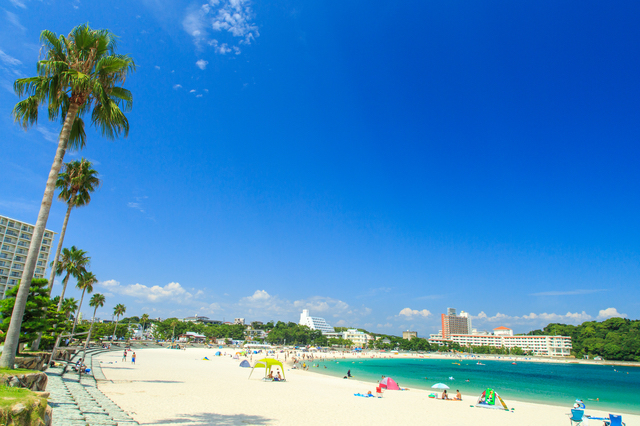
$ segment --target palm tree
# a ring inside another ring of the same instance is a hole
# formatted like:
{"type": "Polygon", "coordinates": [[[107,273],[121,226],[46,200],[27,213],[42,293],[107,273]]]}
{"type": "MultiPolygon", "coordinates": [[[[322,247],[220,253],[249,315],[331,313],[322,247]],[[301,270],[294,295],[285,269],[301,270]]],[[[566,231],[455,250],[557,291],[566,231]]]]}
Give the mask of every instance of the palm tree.
{"type": "Polygon", "coordinates": [[[145,313],[145,314],[142,315],[141,320],[143,335],[144,337],[145,326],[149,319],[149,315],[145,313]]]}
{"type": "Polygon", "coordinates": [[[128,135],[129,123],[120,106],[126,111],[130,110],[132,103],[131,93],[118,85],[124,82],[128,74],[136,69],[131,57],[115,53],[116,37],[107,30],[93,30],[87,25],[81,25],[74,28],[66,37],[44,29],[41,34],[43,60],[38,61],[37,76],[15,80],[14,87],[16,95],[28,97],[17,103],[13,110],[14,119],[25,129],[37,123],[39,107],[46,104],[50,120],[60,118],[63,124],[52,166],[50,170],[22,275],[20,285],[0,361],[0,367],[13,368],[19,341],[21,325],[28,295],[54,194],[55,183],[67,148],[82,148],[85,143],[84,123],[81,117],[91,111],[91,121],[105,136],[112,139],[121,134],[128,135]]]}
{"type": "Polygon", "coordinates": [[[114,309],[114,315],[116,315],[116,323],[113,334],[112,340],[116,340],[116,335],[117,325],[119,320],[119,316],[124,314],[126,311],[126,307],[122,304],[117,304],[114,309]]]}
{"type": "Polygon", "coordinates": [[[60,311],[62,307],[67,284],[70,277],[72,276],[79,280],[82,275],[86,272],[86,267],[89,267],[91,257],[86,256],[87,252],[79,249],[73,245],[70,249],[66,248],[62,250],[62,255],[60,261],[57,265],[55,271],[58,276],[62,275],[66,273],[65,277],[63,280],[63,287],[58,304],[57,310],[60,311]]]}
{"type": "Polygon", "coordinates": [[[173,320],[170,324],[172,327],[172,347],[173,345],[174,341],[175,329],[176,325],[177,327],[178,322],[177,320],[173,320]]]}
{"type": "Polygon", "coordinates": [[[94,307],[94,313],[92,319],[91,326],[90,324],[90,329],[87,336],[84,347],[84,354],[86,354],[86,350],[91,337],[92,329],[93,325],[95,321],[95,317],[98,307],[103,307],[106,299],[105,296],[99,293],[95,293],[91,298],[89,304],[92,307],[94,307]]]}
{"type": "Polygon", "coordinates": [[[71,315],[72,313],[78,309],[78,301],[74,298],[68,298],[63,300],[63,302],[61,311],[64,312],[67,317],[67,320],[70,321],[71,315]]]}
{"type": "Polygon", "coordinates": [[[67,209],[59,239],[56,254],[53,260],[53,264],[51,274],[49,281],[49,289],[51,290],[54,281],[56,266],[59,258],[63,243],[70,214],[73,208],[85,206],[91,201],[91,193],[95,191],[100,184],[97,171],[92,168],[92,163],[84,158],[63,164],[63,171],[59,173],[55,186],[60,192],[58,199],[67,203],[67,209]]]}
{"type": "Polygon", "coordinates": [[[78,320],[84,296],[86,292],[90,294],[93,292],[93,285],[99,282],[95,275],[91,272],[84,272],[78,280],[77,288],[82,289],[82,294],[72,329],[71,334],[73,338],[74,333],[78,320]]]}

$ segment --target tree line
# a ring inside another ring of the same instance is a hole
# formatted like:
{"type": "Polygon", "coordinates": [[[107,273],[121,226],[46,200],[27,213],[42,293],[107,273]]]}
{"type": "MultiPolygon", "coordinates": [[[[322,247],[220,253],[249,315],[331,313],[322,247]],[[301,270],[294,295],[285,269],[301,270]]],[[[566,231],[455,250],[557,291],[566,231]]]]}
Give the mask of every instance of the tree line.
{"type": "Polygon", "coordinates": [[[585,322],[577,326],[557,323],[552,323],[540,330],[531,331],[527,335],[557,335],[570,336],[572,340],[572,354],[577,358],[582,358],[586,355],[592,358],[599,356],[606,360],[627,361],[640,361],[640,320],[631,320],[623,318],[611,318],[601,322],[595,321],[585,322]]]}

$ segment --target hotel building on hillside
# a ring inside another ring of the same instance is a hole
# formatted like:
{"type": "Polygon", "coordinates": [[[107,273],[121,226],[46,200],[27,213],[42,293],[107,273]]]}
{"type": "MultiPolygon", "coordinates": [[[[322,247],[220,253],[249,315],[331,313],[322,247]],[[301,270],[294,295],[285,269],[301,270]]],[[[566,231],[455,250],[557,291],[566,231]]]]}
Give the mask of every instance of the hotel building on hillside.
{"type": "Polygon", "coordinates": [[[329,334],[335,334],[334,328],[329,325],[324,318],[316,317],[310,317],[308,309],[304,309],[301,314],[300,317],[299,325],[305,325],[314,330],[320,330],[324,335],[329,334]]]}
{"type": "Polygon", "coordinates": [[[408,331],[403,331],[403,339],[407,340],[411,340],[413,338],[417,338],[418,336],[416,331],[410,331],[406,330],[408,331]]]}
{"type": "MultiPolygon", "coordinates": [[[[4,216],[0,215],[0,299],[4,299],[6,292],[16,285],[21,279],[34,229],[33,225],[4,216]]],[[[55,233],[53,231],[45,229],[35,269],[33,278],[45,278],[45,275],[55,233]]]]}
{"type": "Polygon", "coordinates": [[[342,332],[342,339],[349,340],[353,342],[355,346],[363,348],[366,346],[369,341],[375,340],[374,337],[356,329],[349,329],[342,332]]]}
{"type": "Polygon", "coordinates": [[[482,346],[503,347],[509,349],[517,347],[526,352],[531,352],[537,356],[552,356],[556,357],[569,356],[572,348],[571,337],[567,336],[542,336],[538,335],[514,336],[512,330],[506,327],[498,327],[493,330],[493,334],[484,333],[464,334],[451,334],[447,340],[441,336],[433,336],[429,340],[435,343],[443,343],[446,341],[457,343],[461,346],[482,346]]]}

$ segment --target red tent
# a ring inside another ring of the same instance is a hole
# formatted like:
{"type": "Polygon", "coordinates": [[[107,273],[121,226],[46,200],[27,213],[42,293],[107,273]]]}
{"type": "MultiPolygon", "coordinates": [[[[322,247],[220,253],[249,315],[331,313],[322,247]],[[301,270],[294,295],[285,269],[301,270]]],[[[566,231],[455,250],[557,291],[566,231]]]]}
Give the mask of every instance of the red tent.
{"type": "Polygon", "coordinates": [[[399,386],[398,385],[393,379],[389,377],[385,377],[380,383],[380,387],[387,390],[400,390],[399,386]]]}

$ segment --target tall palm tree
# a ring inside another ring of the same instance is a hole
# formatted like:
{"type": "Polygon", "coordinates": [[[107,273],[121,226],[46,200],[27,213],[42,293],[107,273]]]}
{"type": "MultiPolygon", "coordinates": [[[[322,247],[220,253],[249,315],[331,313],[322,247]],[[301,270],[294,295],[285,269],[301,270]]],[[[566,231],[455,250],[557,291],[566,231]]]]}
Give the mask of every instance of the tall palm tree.
{"type": "Polygon", "coordinates": [[[116,315],[116,323],[113,334],[112,340],[116,340],[116,332],[119,319],[119,316],[122,315],[126,312],[126,308],[125,305],[121,304],[117,304],[114,309],[114,315],[116,315]]]}
{"type": "MultiPolygon", "coordinates": [[[[55,186],[60,190],[59,199],[67,203],[67,210],[60,235],[56,252],[52,264],[49,282],[49,294],[53,286],[57,263],[60,255],[65,236],[69,218],[72,208],[86,206],[91,200],[91,192],[95,191],[101,182],[97,176],[99,174],[92,167],[92,163],[83,158],[81,160],[77,160],[63,164],[63,171],[59,173],[55,186]]],[[[32,347],[34,351],[38,351],[42,333],[40,332],[32,347]]]]}
{"type": "Polygon", "coordinates": [[[178,322],[177,320],[173,320],[170,324],[172,327],[172,346],[174,342],[175,328],[178,324],[178,322]]]}
{"type": "Polygon", "coordinates": [[[74,278],[79,279],[86,272],[86,268],[90,265],[90,257],[86,256],[87,252],[73,246],[69,249],[63,249],[60,261],[57,265],[55,271],[58,276],[62,275],[66,273],[65,277],[63,280],[63,287],[58,304],[57,310],[60,311],[64,300],[64,296],[69,278],[73,276],[74,278]]]}
{"type": "Polygon", "coordinates": [[[94,307],[94,311],[91,324],[90,329],[87,336],[84,347],[84,352],[86,355],[86,350],[91,337],[92,329],[93,325],[95,321],[95,317],[98,307],[103,307],[106,299],[105,296],[99,293],[95,293],[91,298],[89,304],[92,307],[94,307]]]}
{"type": "Polygon", "coordinates": [[[145,313],[146,314],[143,314],[140,321],[141,321],[142,327],[143,335],[144,337],[145,325],[148,323],[149,319],[149,315],[145,313]]]}
{"type": "Polygon", "coordinates": [[[93,292],[93,285],[99,282],[95,275],[91,272],[84,272],[80,277],[77,284],[77,288],[82,289],[82,294],[75,318],[71,333],[72,337],[73,337],[78,320],[84,296],[86,292],[90,294],[93,292]]]}
{"type": "Polygon", "coordinates": [[[53,198],[55,184],[67,148],[83,148],[86,138],[82,116],[91,111],[91,121],[105,136],[112,139],[121,134],[128,135],[129,123],[123,112],[130,110],[132,103],[131,93],[119,85],[124,82],[128,74],[136,69],[132,57],[115,53],[116,37],[107,30],[93,30],[87,25],[81,25],[74,28],[66,37],[44,29],[41,34],[44,58],[37,63],[37,76],[15,80],[14,87],[16,95],[28,97],[17,103],[13,110],[14,119],[25,129],[37,123],[39,107],[45,104],[50,119],[60,118],[63,124],[52,166],[50,170],[26,260],[9,328],[6,335],[4,348],[0,361],[0,367],[13,368],[19,341],[22,320],[35,267],[53,198]]]}
{"type": "Polygon", "coordinates": [[[67,209],[59,239],[56,253],[53,260],[53,264],[49,281],[49,289],[51,290],[54,280],[56,267],[62,247],[71,210],[74,208],[85,206],[91,202],[91,193],[95,191],[100,184],[97,171],[93,169],[92,163],[83,158],[81,160],[77,160],[63,164],[63,169],[58,175],[55,187],[60,190],[58,199],[67,203],[67,209]]]}

